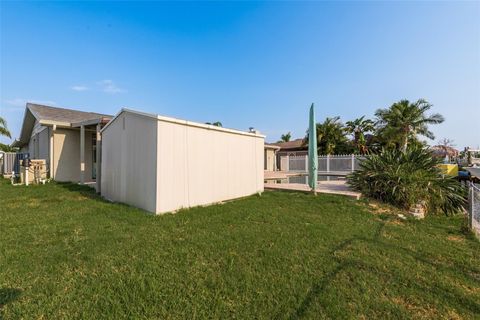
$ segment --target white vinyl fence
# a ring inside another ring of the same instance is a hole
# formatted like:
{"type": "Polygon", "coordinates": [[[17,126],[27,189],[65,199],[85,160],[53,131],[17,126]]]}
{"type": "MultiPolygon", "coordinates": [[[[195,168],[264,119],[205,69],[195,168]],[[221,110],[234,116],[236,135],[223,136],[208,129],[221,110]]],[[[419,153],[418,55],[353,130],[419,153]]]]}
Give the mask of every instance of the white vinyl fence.
{"type": "Polygon", "coordinates": [[[480,188],[476,185],[474,183],[470,183],[468,195],[468,220],[469,226],[474,233],[480,238],[480,188]]]}
{"type": "MultiPolygon", "coordinates": [[[[367,156],[350,154],[352,155],[336,155],[318,156],[318,171],[322,173],[343,173],[347,174],[360,168],[360,162],[367,156]]],[[[282,156],[280,162],[281,166],[280,170],[284,171],[303,172],[308,171],[308,155],[288,155],[282,156]]]]}

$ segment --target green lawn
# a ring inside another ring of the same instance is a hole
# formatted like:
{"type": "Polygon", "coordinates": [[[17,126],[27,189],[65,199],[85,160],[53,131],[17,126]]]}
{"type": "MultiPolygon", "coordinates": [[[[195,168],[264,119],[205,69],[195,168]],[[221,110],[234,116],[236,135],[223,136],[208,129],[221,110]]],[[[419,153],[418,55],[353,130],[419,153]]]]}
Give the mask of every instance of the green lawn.
{"type": "Polygon", "coordinates": [[[319,318],[431,318],[468,319],[480,317],[480,242],[461,232],[462,217],[429,217],[423,221],[403,221],[388,213],[371,212],[370,205],[343,197],[282,192],[270,192],[220,205],[182,211],[176,214],[154,216],[127,206],[102,201],[89,188],[68,184],[49,184],[44,186],[14,187],[3,180],[0,185],[0,312],[4,318],[44,319],[197,318],[278,319],[319,318]]]}

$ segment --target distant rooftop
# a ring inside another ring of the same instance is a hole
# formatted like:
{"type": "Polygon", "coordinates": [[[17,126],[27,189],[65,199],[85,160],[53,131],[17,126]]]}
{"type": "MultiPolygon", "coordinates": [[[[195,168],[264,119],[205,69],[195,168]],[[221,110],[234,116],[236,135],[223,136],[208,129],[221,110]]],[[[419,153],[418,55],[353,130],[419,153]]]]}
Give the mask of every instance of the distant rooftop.
{"type": "Polygon", "coordinates": [[[308,146],[304,145],[304,142],[302,138],[300,138],[287,142],[283,142],[273,143],[271,144],[281,148],[281,150],[301,149],[306,149],[307,147],[308,146]]]}

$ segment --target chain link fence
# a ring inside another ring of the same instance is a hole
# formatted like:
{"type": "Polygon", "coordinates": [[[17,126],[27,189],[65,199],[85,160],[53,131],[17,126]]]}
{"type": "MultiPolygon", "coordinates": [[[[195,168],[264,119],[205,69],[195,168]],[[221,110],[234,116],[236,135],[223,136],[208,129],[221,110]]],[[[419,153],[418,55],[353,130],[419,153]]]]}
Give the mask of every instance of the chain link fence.
{"type": "Polygon", "coordinates": [[[469,226],[476,236],[480,238],[480,187],[474,183],[470,183],[468,195],[468,220],[469,226]]]}

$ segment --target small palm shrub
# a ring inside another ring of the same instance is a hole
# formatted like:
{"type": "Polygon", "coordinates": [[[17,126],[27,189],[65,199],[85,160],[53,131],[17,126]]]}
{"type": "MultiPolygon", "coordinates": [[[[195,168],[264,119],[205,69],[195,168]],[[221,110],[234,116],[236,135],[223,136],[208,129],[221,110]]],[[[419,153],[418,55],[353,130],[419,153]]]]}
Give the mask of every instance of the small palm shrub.
{"type": "Polygon", "coordinates": [[[405,151],[395,150],[384,150],[380,153],[371,155],[361,163],[360,168],[348,177],[349,184],[366,196],[403,208],[408,209],[421,202],[428,213],[440,213],[451,214],[461,211],[465,203],[465,190],[454,178],[443,176],[437,166],[440,162],[425,148],[411,147],[405,151]]]}

